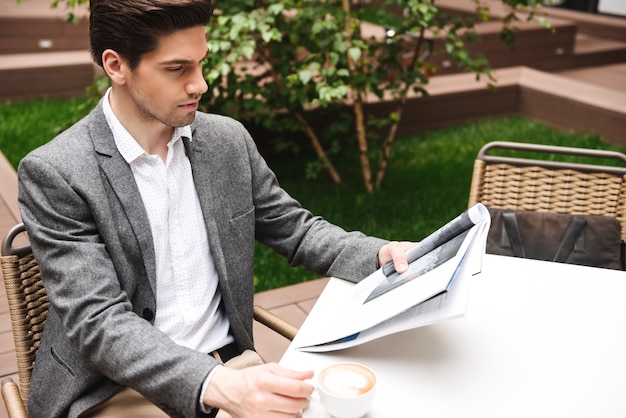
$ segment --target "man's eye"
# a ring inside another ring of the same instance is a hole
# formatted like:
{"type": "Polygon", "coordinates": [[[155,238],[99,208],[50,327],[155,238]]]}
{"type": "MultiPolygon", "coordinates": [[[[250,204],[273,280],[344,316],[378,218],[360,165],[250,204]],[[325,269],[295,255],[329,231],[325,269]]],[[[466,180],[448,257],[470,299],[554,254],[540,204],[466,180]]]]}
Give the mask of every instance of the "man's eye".
{"type": "Polygon", "coordinates": [[[175,66],[177,67],[172,67],[168,68],[168,71],[173,72],[178,72],[182,71],[184,67],[182,66],[175,66]]]}

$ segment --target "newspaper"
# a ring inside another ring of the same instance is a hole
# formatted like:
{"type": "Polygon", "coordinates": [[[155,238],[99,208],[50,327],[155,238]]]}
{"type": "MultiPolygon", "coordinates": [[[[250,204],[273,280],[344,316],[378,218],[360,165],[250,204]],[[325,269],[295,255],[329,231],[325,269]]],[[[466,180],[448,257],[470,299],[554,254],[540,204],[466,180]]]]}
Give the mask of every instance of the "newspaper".
{"type": "Polygon", "coordinates": [[[351,288],[348,297],[326,306],[322,315],[316,315],[312,320],[317,324],[307,324],[317,332],[299,336],[294,342],[295,349],[319,352],[337,350],[357,345],[394,333],[465,315],[471,277],[481,271],[487,236],[491,220],[487,208],[479,203],[461,214],[408,250],[409,269],[401,275],[394,271],[392,266],[384,266],[351,288]]]}

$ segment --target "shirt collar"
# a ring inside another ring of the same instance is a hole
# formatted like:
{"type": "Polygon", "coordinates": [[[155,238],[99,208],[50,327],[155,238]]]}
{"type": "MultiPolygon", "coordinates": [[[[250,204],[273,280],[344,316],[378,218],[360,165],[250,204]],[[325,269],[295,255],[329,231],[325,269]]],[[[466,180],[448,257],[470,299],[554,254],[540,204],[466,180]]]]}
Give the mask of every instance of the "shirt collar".
{"type": "MultiPolygon", "coordinates": [[[[123,126],[112,110],[109,99],[111,89],[109,86],[103,98],[103,111],[107,122],[112,132],[116,146],[118,150],[126,162],[130,164],[142,155],[148,155],[145,151],[132,136],[123,126]]],[[[191,142],[192,134],[190,124],[182,127],[175,127],[172,137],[169,144],[172,146],[182,138],[188,138],[191,142]]]]}

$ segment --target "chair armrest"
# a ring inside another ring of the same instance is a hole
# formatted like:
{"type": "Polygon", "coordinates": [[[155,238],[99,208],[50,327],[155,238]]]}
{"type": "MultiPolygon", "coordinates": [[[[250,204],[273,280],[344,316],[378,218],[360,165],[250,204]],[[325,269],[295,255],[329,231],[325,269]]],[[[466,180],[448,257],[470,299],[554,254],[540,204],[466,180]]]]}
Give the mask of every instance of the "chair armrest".
{"type": "Polygon", "coordinates": [[[8,418],[27,418],[27,414],[26,409],[20,395],[18,385],[10,378],[4,378],[1,382],[2,387],[1,388],[2,397],[4,401],[8,414],[8,418]]]}
{"type": "Polygon", "coordinates": [[[298,328],[289,322],[259,305],[254,305],[254,318],[255,320],[273,330],[291,341],[293,340],[298,331],[298,328]]]}

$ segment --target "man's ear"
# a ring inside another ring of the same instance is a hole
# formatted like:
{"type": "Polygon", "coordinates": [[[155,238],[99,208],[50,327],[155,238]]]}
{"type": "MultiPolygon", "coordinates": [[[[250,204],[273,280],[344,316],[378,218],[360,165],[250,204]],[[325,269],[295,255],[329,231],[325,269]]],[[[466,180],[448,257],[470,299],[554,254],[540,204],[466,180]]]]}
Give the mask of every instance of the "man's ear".
{"type": "Polygon", "coordinates": [[[119,84],[125,84],[130,71],[126,61],[115,51],[111,49],[106,49],[102,55],[103,69],[111,80],[112,83],[119,84]]]}

